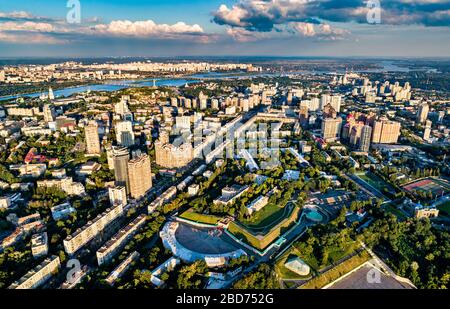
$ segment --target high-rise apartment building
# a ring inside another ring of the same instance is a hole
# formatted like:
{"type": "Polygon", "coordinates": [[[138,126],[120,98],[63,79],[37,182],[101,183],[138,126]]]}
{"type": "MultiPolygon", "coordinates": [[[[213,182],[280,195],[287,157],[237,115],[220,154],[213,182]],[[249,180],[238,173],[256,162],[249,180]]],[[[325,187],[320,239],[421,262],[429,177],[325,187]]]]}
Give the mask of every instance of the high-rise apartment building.
{"type": "Polygon", "coordinates": [[[323,110],[324,107],[331,102],[331,96],[328,94],[322,94],[320,100],[320,110],[323,110]]]}
{"type": "Polygon", "coordinates": [[[309,110],[307,106],[300,106],[299,116],[299,120],[301,125],[307,125],[308,123],[309,110]]]}
{"type": "Polygon", "coordinates": [[[427,119],[424,131],[423,139],[426,141],[428,141],[430,139],[432,124],[432,122],[428,120],[427,119]]]}
{"type": "Polygon", "coordinates": [[[94,120],[89,122],[85,129],[85,133],[86,151],[88,155],[100,155],[101,151],[100,146],[100,141],[98,131],[98,126],[97,122],[94,120]]]}
{"type": "Polygon", "coordinates": [[[372,135],[372,127],[368,126],[370,125],[366,125],[362,128],[361,135],[359,145],[359,150],[363,152],[369,152],[370,148],[371,139],[372,135]]]}
{"type": "Polygon", "coordinates": [[[128,102],[130,101],[130,97],[128,96],[122,96],[120,102],[116,103],[114,106],[114,110],[115,114],[122,116],[127,113],[129,113],[128,102]]]}
{"type": "Polygon", "coordinates": [[[53,122],[55,117],[54,107],[49,104],[45,104],[43,108],[43,112],[44,120],[46,123],[51,122],[53,122]]]}
{"type": "Polygon", "coordinates": [[[342,123],[342,118],[338,117],[339,118],[326,118],[322,120],[322,126],[321,130],[323,139],[327,141],[334,141],[339,139],[342,123]]]}
{"type": "Polygon", "coordinates": [[[114,167],[114,172],[116,185],[121,186],[125,186],[128,193],[129,191],[128,174],[128,170],[129,152],[127,148],[123,147],[113,147],[112,153],[113,157],[114,167]]]}
{"type": "Polygon", "coordinates": [[[356,122],[351,128],[349,138],[349,142],[351,146],[356,147],[359,145],[361,137],[362,131],[363,126],[364,128],[364,123],[360,122],[356,122]]]}
{"type": "Polygon", "coordinates": [[[160,137],[155,143],[155,149],[156,163],[161,166],[168,168],[180,168],[185,166],[193,160],[194,156],[194,149],[191,142],[187,141],[178,146],[173,144],[169,142],[169,137],[167,132],[161,132],[160,137]]]}
{"type": "Polygon", "coordinates": [[[397,143],[400,135],[401,124],[399,122],[391,121],[384,117],[382,117],[374,122],[373,132],[372,137],[372,143],[379,144],[393,144],[397,143]]]}
{"type": "Polygon", "coordinates": [[[150,157],[145,154],[132,159],[128,163],[128,177],[130,190],[130,194],[132,198],[137,199],[143,197],[146,193],[152,186],[151,170],[150,157]]]}
{"type": "Polygon", "coordinates": [[[330,100],[330,103],[331,105],[338,114],[340,111],[342,99],[343,98],[339,95],[333,95],[330,100]]]}
{"type": "Polygon", "coordinates": [[[428,117],[429,109],[429,105],[426,103],[424,103],[419,106],[417,114],[417,120],[416,120],[418,124],[424,124],[426,121],[428,117]]]}
{"type": "Polygon", "coordinates": [[[132,127],[132,123],[129,121],[123,121],[116,123],[115,130],[116,128],[116,139],[117,143],[121,146],[128,147],[133,146],[135,142],[133,129],[132,127]]]}

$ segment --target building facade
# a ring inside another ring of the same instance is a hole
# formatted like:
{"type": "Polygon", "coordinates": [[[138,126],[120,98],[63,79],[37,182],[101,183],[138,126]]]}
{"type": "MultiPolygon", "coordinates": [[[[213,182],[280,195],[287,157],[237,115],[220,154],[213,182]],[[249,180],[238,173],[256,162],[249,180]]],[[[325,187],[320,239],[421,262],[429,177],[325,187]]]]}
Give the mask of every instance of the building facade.
{"type": "Polygon", "coordinates": [[[151,167],[150,158],[148,155],[144,154],[133,159],[128,162],[128,178],[130,190],[130,194],[132,198],[137,199],[143,197],[146,193],[152,186],[151,167]]]}
{"type": "Polygon", "coordinates": [[[89,155],[100,155],[101,151],[100,146],[100,141],[98,131],[98,125],[96,121],[90,121],[88,125],[86,126],[85,131],[86,153],[89,155]]]}

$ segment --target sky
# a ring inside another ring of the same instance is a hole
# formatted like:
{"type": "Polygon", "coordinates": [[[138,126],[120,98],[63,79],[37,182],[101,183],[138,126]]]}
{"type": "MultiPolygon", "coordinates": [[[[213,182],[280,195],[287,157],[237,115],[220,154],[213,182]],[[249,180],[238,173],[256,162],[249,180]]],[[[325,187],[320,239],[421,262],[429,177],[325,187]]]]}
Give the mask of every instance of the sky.
{"type": "Polygon", "coordinates": [[[0,58],[13,57],[103,57],[138,56],[147,57],[200,56],[257,56],[398,57],[450,57],[450,0],[94,0],[0,0],[0,58]]]}

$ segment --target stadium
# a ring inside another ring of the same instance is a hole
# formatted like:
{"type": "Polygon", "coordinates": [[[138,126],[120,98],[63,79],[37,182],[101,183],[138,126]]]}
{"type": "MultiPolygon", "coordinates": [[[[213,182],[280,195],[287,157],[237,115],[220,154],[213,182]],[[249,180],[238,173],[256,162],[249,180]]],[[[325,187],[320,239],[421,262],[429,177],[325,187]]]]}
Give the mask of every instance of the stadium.
{"type": "Polygon", "coordinates": [[[210,227],[205,225],[195,224],[191,224],[184,222],[168,222],[164,227],[160,234],[164,247],[172,252],[176,256],[185,262],[193,262],[197,260],[203,260],[211,267],[216,267],[225,265],[229,259],[236,258],[246,254],[244,251],[234,244],[233,240],[223,232],[222,228],[210,227]]]}

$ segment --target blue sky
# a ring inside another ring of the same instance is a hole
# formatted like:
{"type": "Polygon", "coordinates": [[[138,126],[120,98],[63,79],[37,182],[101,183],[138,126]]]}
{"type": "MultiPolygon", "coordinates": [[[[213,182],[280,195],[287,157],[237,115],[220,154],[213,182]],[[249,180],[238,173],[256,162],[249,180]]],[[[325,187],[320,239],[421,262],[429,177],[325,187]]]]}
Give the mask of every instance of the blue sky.
{"type": "Polygon", "coordinates": [[[381,23],[369,24],[366,17],[369,9],[365,0],[139,0],[80,0],[82,21],[78,24],[69,24],[66,20],[68,9],[66,0],[24,0],[18,1],[0,0],[0,57],[51,56],[151,56],[230,55],[299,56],[412,56],[417,57],[450,56],[450,0],[381,0],[381,23]]]}
{"type": "MultiPolygon", "coordinates": [[[[211,13],[223,3],[233,3],[233,1],[213,0],[108,0],[80,0],[82,17],[87,18],[98,17],[106,21],[117,19],[141,20],[152,19],[159,22],[172,23],[183,21],[195,23],[201,22],[212,27],[213,24],[209,22],[211,18],[211,13]]],[[[0,11],[26,11],[38,16],[47,16],[55,18],[62,18],[66,15],[68,10],[66,6],[67,1],[63,0],[22,0],[18,1],[4,0],[0,0],[0,11]]]]}

